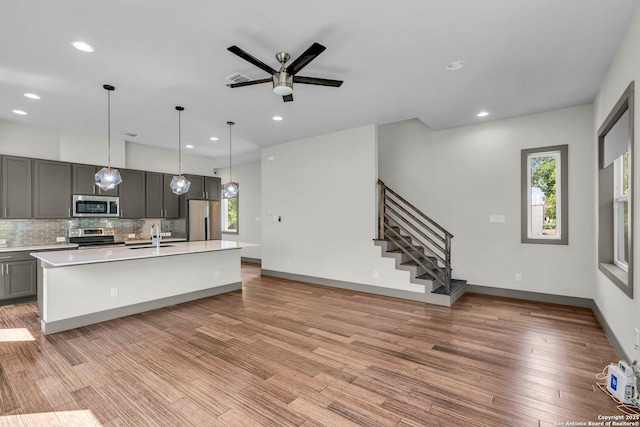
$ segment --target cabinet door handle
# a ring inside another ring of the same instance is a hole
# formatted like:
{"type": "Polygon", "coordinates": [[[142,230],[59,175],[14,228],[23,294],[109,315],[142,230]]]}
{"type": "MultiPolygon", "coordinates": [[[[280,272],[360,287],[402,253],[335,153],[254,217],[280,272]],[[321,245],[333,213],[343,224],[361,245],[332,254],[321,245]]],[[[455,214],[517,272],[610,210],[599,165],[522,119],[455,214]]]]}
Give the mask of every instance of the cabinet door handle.
{"type": "Polygon", "coordinates": [[[123,209],[120,209],[120,217],[122,218],[124,214],[123,213],[123,209]]]}
{"type": "Polygon", "coordinates": [[[11,259],[14,257],[12,256],[0,256],[0,259],[11,259]]]}
{"type": "Polygon", "coordinates": [[[0,275],[4,276],[4,264],[0,264],[1,270],[1,271],[0,275]]]}
{"type": "Polygon", "coordinates": [[[4,207],[4,217],[6,218],[8,215],[8,208],[6,207],[4,207]]]}
{"type": "Polygon", "coordinates": [[[8,264],[4,264],[6,265],[6,275],[10,275],[9,265],[8,264]]]}

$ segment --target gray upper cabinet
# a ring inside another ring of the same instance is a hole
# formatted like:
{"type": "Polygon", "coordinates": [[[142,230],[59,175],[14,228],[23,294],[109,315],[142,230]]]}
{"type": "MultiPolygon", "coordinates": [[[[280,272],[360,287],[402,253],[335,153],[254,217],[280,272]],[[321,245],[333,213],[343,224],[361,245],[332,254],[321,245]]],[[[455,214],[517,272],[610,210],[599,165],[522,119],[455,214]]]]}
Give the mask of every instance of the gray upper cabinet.
{"type": "Polygon", "coordinates": [[[170,185],[173,175],[163,174],[163,202],[164,208],[165,218],[180,218],[180,196],[174,194],[170,187],[170,185]]]}
{"type": "Polygon", "coordinates": [[[95,185],[95,175],[102,167],[92,165],[76,164],[72,164],[72,186],[73,184],[72,194],[91,195],[96,194],[108,196],[119,196],[119,186],[116,186],[114,189],[106,191],[102,190],[95,185]]]}
{"type": "Polygon", "coordinates": [[[120,169],[120,173],[123,181],[119,186],[120,207],[121,217],[136,219],[145,217],[145,189],[146,173],[143,171],[120,169]]]}
{"type": "Polygon", "coordinates": [[[179,204],[181,198],[173,193],[169,186],[173,175],[151,172],[146,172],[146,218],[179,218],[180,214],[179,204]]]}
{"type": "Polygon", "coordinates": [[[205,176],[205,189],[206,199],[212,200],[216,200],[220,199],[221,191],[221,179],[218,177],[213,177],[205,176]]]}
{"type": "Polygon", "coordinates": [[[191,181],[191,185],[188,192],[186,194],[186,199],[205,199],[205,177],[198,175],[187,175],[187,178],[191,181]]]}
{"type": "Polygon", "coordinates": [[[43,219],[52,218],[68,218],[70,215],[72,181],[71,163],[66,163],[46,160],[33,159],[33,218],[43,219]]]}
{"type": "Polygon", "coordinates": [[[2,159],[2,189],[1,212],[2,218],[12,219],[25,218],[31,218],[32,212],[32,160],[27,158],[4,156],[2,159]]]}
{"type": "Polygon", "coordinates": [[[162,190],[163,178],[163,173],[146,172],[146,218],[160,218],[164,217],[163,194],[162,190]]]}

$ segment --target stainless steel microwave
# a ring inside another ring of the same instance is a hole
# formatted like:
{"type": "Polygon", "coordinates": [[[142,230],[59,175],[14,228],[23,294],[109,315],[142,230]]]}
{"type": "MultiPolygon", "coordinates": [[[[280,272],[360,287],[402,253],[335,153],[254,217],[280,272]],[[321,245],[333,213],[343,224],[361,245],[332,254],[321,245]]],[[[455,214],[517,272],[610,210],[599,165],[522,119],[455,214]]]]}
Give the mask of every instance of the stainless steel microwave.
{"type": "Polygon", "coordinates": [[[119,197],[105,196],[75,195],[73,196],[72,209],[73,217],[119,217],[120,213],[119,202],[119,197]]]}

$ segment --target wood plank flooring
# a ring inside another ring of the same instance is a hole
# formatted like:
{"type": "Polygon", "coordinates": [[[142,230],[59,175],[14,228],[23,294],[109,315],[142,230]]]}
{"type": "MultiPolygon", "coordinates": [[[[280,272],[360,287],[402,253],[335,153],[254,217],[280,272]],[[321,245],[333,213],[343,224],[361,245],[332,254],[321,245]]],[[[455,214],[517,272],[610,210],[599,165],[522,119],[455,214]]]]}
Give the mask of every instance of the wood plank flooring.
{"type": "Polygon", "coordinates": [[[452,309],[260,276],[258,265],[243,264],[243,290],[44,337],[38,330],[36,302],[0,307],[0,426],[398,426],[552,426],[554,422],[597,421],[599,415],[618,414],[615,404],[595,386],[595,375],[617,357],[590,310],[471,294],[464,295],[452,309]],[[34,340],[18,341],[31,334],[34,340]]]}

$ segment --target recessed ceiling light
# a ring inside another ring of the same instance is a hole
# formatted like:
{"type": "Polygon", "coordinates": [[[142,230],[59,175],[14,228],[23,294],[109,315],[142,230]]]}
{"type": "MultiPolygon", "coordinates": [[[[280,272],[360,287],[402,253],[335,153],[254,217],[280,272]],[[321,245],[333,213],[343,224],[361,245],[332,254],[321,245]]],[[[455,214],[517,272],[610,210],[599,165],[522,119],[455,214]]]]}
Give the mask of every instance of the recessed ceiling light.
{"type": "Polygon", "coordinates": [[[211,137],[210,140],[213,141],[217,141],[220,139],[217,137],[211,137]]]}
{"type": "Polygon", "coordinates": [[[40,100],[42,98],[39,95],[31,93],[25,93],[24,96],[28,98],[36,100],[40,100]]]}
{"type": "Polygon", "coordinates": [[[446,67],[447,69],[452,71],[457,70],[461,68],[465,65],[464,61],[453,61],[449,63],[448,63],[446,67]]]}
{"type": "Polygon", "coordinates": [[[84,42],[80,41],[74,41],[76,42],[72,42],[73,47],[81,51],[86,52],[93,52],[94,48],[90,45],[84,42]]]}
{"type": "Polygon", "coordinates": [[[190,149],[194,148],[194,146],[189,144],[187,145],[185,145],[185,147],[190,149]]]}
{"type": "Polygon", "coordinates": [[[489,112],[483,111],[479,113],[478,112],[477,117],[485,117],[489,115],[489,112]]]}
{"type": "Polygon", "coordinates": [[[283,119],[282,117],[278,116],[274,116],[272,119],[275,121],[282,121],[283,119]]]}
{"type": "Polygon", "coordinates": [[[20,110],[13,110],[12,109],[13,113],[20,115],[27,115],[28,113],[24,111],[20,110]]]}

